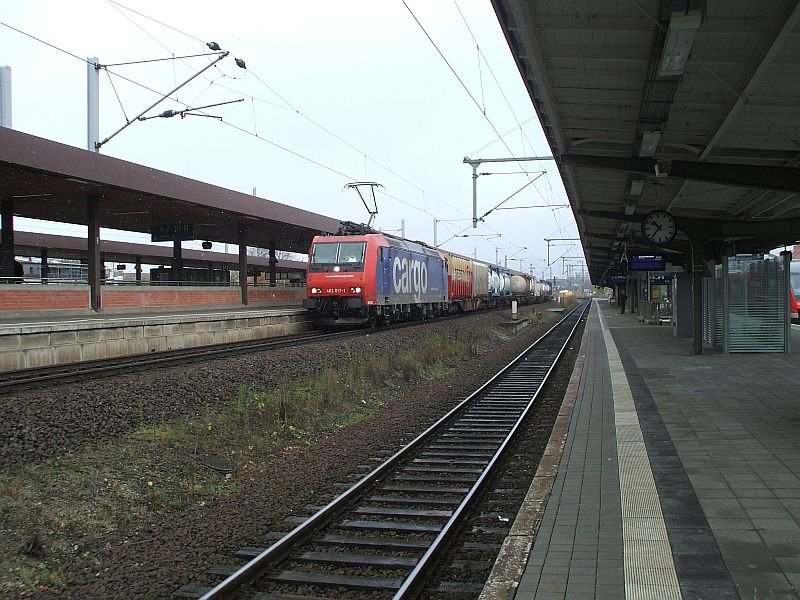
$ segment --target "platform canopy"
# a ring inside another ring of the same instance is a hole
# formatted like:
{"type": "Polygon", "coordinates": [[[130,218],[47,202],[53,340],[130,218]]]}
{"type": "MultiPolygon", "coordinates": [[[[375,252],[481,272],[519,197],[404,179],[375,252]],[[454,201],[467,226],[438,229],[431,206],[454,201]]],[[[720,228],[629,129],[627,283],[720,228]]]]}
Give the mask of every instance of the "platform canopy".
{"type": "Polygon", "coordinates": [[[618,269],[622,253],[664,253],[679,262],[695,250],[701,257],[769,249],[800,240],[800,50],[800,3],[796,0],[728,0],[491,0],[559,168],[574,213],[592,281],[599,285],[618,269]],[[654,209],[668,210],[677,220],[678,237],[661,248],[646,244],[639,223],[654,209]]]}
{"type": "Polygon", "coordinates": [[[5,128],[0,128],[0,198],[13,198],[13,215],[64,223],[87,225],[87,196],[98,197],[99,226],[132,232],[151,233],[156,228],[190,224],[195,240],[238,244],[240,227],[247,227],[247,245],[301,253],[307,253],[313,236],[322,233],[335,233],[341,224],[338,220],[254,196],[245,194],[5,128]]]}
{"type": "MultiPolygon", "coordinates": [[[[49,259],[87,260],[87,240],[83,238],[30,232],[15,232],[15,251],[17,256],[40,257],[42,249],[46,249],[49,259]]],[[[153,244],[142,244],[109,240],[100,240],[100,252],[105,262],[136,264],[137,260],[142,264],[151,265],[169,265],[173,257],[172,248],[153,244]]],[[[182,254],[183,267],[206,268],[210,263],[216,268],[235,270],[240,268],[238,254],[192,249],[185,249],[182,254]]],[[[307,266],[305,262],[282,259],[277,259],[277,269],[301,272],[305,272],[307,266]]],[[[248,264],[258,269],[267,270],[270,265],[268,256],[248,256],[248,264]]]]}

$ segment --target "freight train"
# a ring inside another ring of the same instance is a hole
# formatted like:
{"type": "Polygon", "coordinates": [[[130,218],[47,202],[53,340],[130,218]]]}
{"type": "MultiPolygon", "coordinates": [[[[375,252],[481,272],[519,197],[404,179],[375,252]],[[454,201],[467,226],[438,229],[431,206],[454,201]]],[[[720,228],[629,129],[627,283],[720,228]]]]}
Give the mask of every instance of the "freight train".
{"type": "Polygon", "coordinates": [[[551,295],[551,285],[532,276],[482,261],[371,230],[353,233],[352,227],[332,236],[316,236],[310,248],[306,283],[307,297],[302,305],[312,313],[315,323],[322,326],[381,324],[406,320],[433,318],[440,315],[510,305],[513,300],[525,304],[547,301],[551,295]]]}

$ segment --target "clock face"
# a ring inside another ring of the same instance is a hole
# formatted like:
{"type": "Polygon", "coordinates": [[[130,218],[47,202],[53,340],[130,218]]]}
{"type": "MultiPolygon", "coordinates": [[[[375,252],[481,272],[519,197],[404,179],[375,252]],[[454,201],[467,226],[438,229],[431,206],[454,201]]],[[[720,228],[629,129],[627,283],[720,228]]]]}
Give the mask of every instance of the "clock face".
{"type": "Polygon", "coordinates": [[[668,212],[661,210],[657,210],[646,215],[642,224],[641,229],[643,237],[651,243],[661,245],[666,244],[673,240],[677,232],[677,227],[673,216],[668,212]]]}

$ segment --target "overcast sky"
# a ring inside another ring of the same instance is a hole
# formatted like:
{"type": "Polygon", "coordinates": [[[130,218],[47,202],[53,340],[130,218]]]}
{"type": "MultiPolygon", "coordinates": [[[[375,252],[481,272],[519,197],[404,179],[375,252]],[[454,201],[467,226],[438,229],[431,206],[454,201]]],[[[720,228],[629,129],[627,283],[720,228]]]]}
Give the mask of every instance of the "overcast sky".
{"type": "MultiPolygon", "coordinates": [[[[354,191],[342,189],[351,181],[379,182],[377,228],[398,233],[404,218],[407,238],[433,243],[434,219],[454,220],[438,224],[438,242],[448,249],[489,261],[513,257],[508,266],[543,274],[547,249],[544,238],[575,238],[577,233],[570,208],[534,208],[493,211],[477,229],[470,228],[472,213],[472,170],[463,157],[495,158],[549,155],[549,150],[489,0],[308,0],[303,2],[243,1],[228,4],[197,1],[28,0],[0,5],[0,64],[12,67],[14,129],[78,147],[86,148],[86,58],[96,56],[102,65],[210,53],[204,42],[213,41],[232,54],[146,114],[239,100],[243,101],[203,110],[223,120],[192,116],[136,122],[101,147],[104,154],[247,193],[339,219],[366,222],[369,215],[354,191]],[[9,25],[60,49],[50,47],[4,25],[9,25]],[[246,71],[235,66],[234,58],[245,60],[246,71]]],[[[106,138],[153,102],[209,63],[208,56],[110,67],[100,77],[100,138],[106,138]]],[[[487,212],[544,171],[548,171],[505,203],[503,207],[568,204],[554,162],[482,164],[478,184],[478,215],[487,212]]],[[[77,234],[80,228],[19,220],[18,229],[77,234]]],[[[551,257],[581,255],[580,246],[552,242],[551,257]]],[[[133,241],[148,240],[141,235],[104,233],[104,237],[133,241]]],[[[554,275],[561,274],[561,260],[552,266],[554,275]]]]}

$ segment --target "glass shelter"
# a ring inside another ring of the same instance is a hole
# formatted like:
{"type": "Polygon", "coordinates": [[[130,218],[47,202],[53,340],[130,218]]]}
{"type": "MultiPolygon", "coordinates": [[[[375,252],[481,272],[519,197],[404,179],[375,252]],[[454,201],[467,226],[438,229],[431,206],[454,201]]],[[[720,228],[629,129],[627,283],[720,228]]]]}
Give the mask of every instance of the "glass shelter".
{"type": "Polygon", "coordinates": [[[791,318],[788,299],[789,289],[789,252],[778,256],[769,254],[737,255],[723,258],[722,263],[711,266],[711,277],[704,278],[703,302],[703,342],[722,349],[724,353],[745,352],[790,352],[790,336],[791,318]]]}

